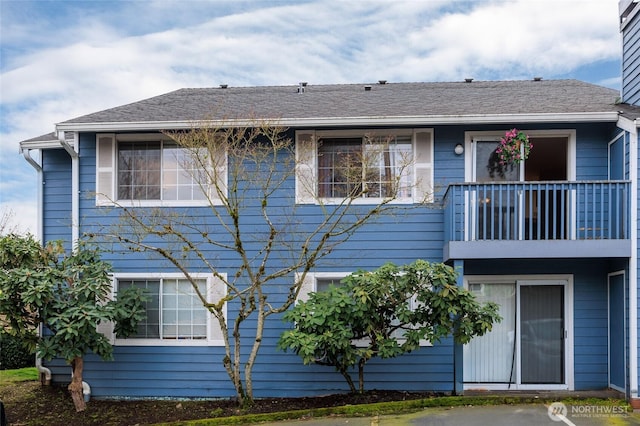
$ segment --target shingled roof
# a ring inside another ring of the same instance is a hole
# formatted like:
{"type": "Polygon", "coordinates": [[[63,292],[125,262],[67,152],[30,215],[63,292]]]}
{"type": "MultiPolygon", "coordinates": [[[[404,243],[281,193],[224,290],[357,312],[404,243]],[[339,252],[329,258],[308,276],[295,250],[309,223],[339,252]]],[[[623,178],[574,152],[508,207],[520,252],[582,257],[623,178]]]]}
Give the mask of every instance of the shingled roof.
{"type": "Polygon", "coordinates": [[[204,119],[224,120],[256,117],[286,121],[335,118],[454,117],[490,115],[514,115],[604,113],[619,112],[617,103],[619,93],[615,90],[576,80],[532,80],[528,81],[491,81],[369,84],[306,85],[301,93],[301,85],[285,86],[211,88],[186,88],[137,102],[78,117],[58,124],[67,129],[80,125],[115,123],[191,122],[204,119]]]}

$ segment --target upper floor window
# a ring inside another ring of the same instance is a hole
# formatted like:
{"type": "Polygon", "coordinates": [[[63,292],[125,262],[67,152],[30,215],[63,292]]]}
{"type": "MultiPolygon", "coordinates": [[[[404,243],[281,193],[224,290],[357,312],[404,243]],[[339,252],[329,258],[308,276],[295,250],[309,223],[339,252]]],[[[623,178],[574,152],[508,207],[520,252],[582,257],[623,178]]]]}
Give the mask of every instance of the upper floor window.
{"type": "Polygon", "coordinates": [[[189,151],[181,148],[175,143],[167,141],[157,141],[153,142],[118,142],[118,163],[117,184],[119,200],[204,200],[209,186],[207,182],[200,180],[201,175],[189,151]]]}
{"type": "Polygon", "coordinates": [[[202,168],[195,159],[193,151],[183,148],[167,138],[157,134],[135,135],[123,135],[103,134],[97,136],[97,169],[96,194],[97,205],[121,204],[128,205],[132,204],[149,206],[156,205],[204,205],[211,201],[215,202],[216,192],[208,180],[212,175],[202,168]]]}
{"type": "Polygon", "coordinates": [[[419,202],[431,200],[433,174],[432,155],[432,132],[427,129],[394,129],[381,131],[299,131],[296,135],[296,197],[298,203],[338,202],[351,197],[357,202],[372,202],[393,196],[398,202],[419,202]]]}
{"type": "Polygon", "coordinates": [[[322,198],[345,198],[355,194],[362,194],[362,197],[373,198],[391,197],[395,192],[398,198],[407,198],[411,196],[412,171],[410,165],[412,158],[411,136],[390,137],[379,140],[372,140],[367,137],[324,137],[318,140],[318,195],[322,198]]]}

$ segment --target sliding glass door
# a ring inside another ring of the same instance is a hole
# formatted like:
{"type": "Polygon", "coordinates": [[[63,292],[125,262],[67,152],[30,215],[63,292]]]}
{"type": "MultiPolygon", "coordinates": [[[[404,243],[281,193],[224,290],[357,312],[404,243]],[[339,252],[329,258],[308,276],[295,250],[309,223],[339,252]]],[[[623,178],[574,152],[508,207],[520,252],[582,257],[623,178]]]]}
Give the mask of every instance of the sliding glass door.
{"type": "Polygon", "coordinates": [[[464,370],[465,382],[496,383],[511,383],[514,377],[515,343],[516,287],[515,283],[469,284],[469,289],[480,303],[495,302],[500,306],[499,314],[504,319],[499,323],[494,324],[491,332],[481,337],[473,339],[471,343],[464,346],[464,370]]]}
{"type": "Polygon", "coordinates": [[[564,383],[564,338],[565,334],[564,313],[564,285],[519,285],[520,299],[520,329],[519,334],[520,348],[521,384],[559,384],[564,383]]]}
{"type": "Polygon", "coordinates": [[[464,347],[464,380],[467,385],[474,384],[493,385],[497,388],[514,389],[522,387],[544,387],[566,384],[566,310],[565,306],[566,292],[566,282],[548,281],[515,280],[511,282],[469,282],[469,289],[480,302],[494,302],[499,305],[502,322],[495,324],[491,332],[483,336],[475,338],[464,347]]]}

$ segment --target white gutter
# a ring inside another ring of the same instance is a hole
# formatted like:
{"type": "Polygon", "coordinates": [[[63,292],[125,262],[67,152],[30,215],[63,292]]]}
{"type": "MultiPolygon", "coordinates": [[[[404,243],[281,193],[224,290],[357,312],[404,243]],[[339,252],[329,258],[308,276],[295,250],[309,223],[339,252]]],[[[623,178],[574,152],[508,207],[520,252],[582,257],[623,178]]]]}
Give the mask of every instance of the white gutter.
{"type": "Polygon", "coordinates": [[[46,367],[45,368],[42,364],[42,358],[38,357],[36,357],[35,364],[35,366],[40,374],[40,379],[42,384],[46,386],[49,386],[51,382],[51,370],[46,367]]]}
{"type": "Polygon", "coordinates": [[[629,149],[630,155],[629,161],[630,167],[631,193],[630,231],[631,245],[631,257],[629,263],[629,310],[630,314],[629,323],[629,342],[630,352],[629,356],[630,380],[630,398],[639,398],[638,385],[638,286],[638,178],[638,129],[640,122],[637,118],[634,122],[634,131],[630,133],[629,149]]]}
{"type": "MultiPolygon", "coordinates": [[[[27,162],[36,170],[38,178],[37,183],[37,235],[41,243],[42,243],[44,237],[43,232],[43,192],[42,188],[43,184],[43,170],[41,165],[31,156],[30,149],[21,148],[22,154],[27,162]]],[[[42,358],[36,356],[35,362],[35,366],[40,375],[40,380],[42,384],[48,386],[51,382],[51,370],[42,365],[42,358]]],[[[38,328],[38,335],[42,337],[42,324],[40,324],[38,328]]]]}
{"type": "Polygon", "coordinates": [[[629,178],[631,182],[630,197],[630,225],[631,255],[629,261],[629,372],[630,398],[635,399],[639,398],[638,379],[638,346],[640,343],[638,340],[638,287],[640,284],[638,281],[638,156],[640,153],[638,150],[638,129],[640,126],[640,120],[636,119],[632,120],[621,117],[617,124],[618,127],[629,133],[629,178]]]}
{"type": "MultiPolygon", "coordinates": [[[[71,197],[72,221],[72,248],[76,249],[79,238],[79,152],[78,134],[74,133],[74,142],[75,150],[64,138],[64,131],[59,134],[59,143],[71,157],[72,169],[71,197]]],[[[22,153],[26,161],[34,167],[38,174],[38,227],[39,237],[42,243],[44,237],[43,230],[43,221],[42,217],[43,207],[43,197],[42,193],[43,177],[43,170],[42,165],[35,161],[30,154],[30,149],[34,149],[26,144],[21,146],[22,153]]],[[[36,357],[35,365],[39,372],[44,378],[44,384],[49,385],[51,381],[51,370],[43,366],[41,358],[36,357]]],[[[89,384],[83,381],[83,394],[86,401],[90,398],[91,390],[89,384]]],[[[51,146],[50,142],[38,142],[38,149],[44,149],[51,146]]],[[[42,336],[42,327],[40,324],[39,331],[39,335],[42,336]]]]}
{"type": "MultiPolygon", "coordinates": [[[[455,115],[401,116],[328,117],[290,118],[265,118],[271,120],[276,124],[286,127],[308,127],[351,126],[375,126],[402,125],[413,126],[443,124],[506,124],[524,122],[528,123],[599,122],[616,122],[620,116],[616,110],[605,112],[557,113],[523,114],[489,114],[455,115]]],[[[98,132],[185,129],[190,129],[195,125],[226,126],[237,127],[255,125],[256,120],[248,119],[239,119],[235,120],[197,120],[163,121],[109,122],[77,123],[58,123],[55,128],[60,132],[68,131],[81,132],[85,131],[98,132]]]]}
{"type": "MultiPolygon", "coordinates": [[[[42,358],[36,356],[35,365],[37,369],[40,374],[40,380],[43,385],[48,386],[51,384],[51,380],[52,376],[51,374],[51,370],[46,367],[42,366],[42,358]]],[[[40,324],[38,328],[38,334],[42,337],[42,324],[40,324]]]]}
{"type": "Polygon", "coordinates": [[[43,187],[43,170],[41,165],[37,161],[32,158],[31,154],[30,149],[22,149],[22,154],[27,162],[36,170],[37,174],[37,225],[36,234],[42,243],[43,233],[43,209],[42,211],[43,202],[42,198],[43,194],[42,185],[43,187]]]}
{"type": "Polygon", "coordinates": [[[74,250],[79,240],[79,152],[78,133],[74,133],[74,147],[70,146],[68,142],[65,139],[64,132],[59,132],[59,143],[71,157],[72,168],[71,191],[71,211],[72,247],[74,250]]]}
{"type": "MultiPolygon", "coordinates": [[[[73,147],[69,144],[65,138],[65,132],[59,132],[58,136],[60,144],[71,157],[72,169],[71,196],[72,208],[72,225],[72,249],[76,250],[79,239],[79,136],[77,132],[74,133],[73,147]]],[[[82,380],[83,396],[85,401],[90,400],[91,389],[88,383],[82,380]]]]}

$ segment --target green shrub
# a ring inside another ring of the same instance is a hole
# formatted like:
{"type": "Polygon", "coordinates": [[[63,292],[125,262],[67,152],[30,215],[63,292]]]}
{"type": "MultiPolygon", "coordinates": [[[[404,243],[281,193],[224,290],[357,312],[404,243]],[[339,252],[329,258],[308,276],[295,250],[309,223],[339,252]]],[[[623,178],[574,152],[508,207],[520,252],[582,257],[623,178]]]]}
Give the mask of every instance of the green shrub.
{"type": "Polygon", "coordinates": [[[0,370],[24,368],[25,367],[33,367],[35,364],[35,353],[27,348],[23,341],[4,332],[0,332],[0,370]]]}

